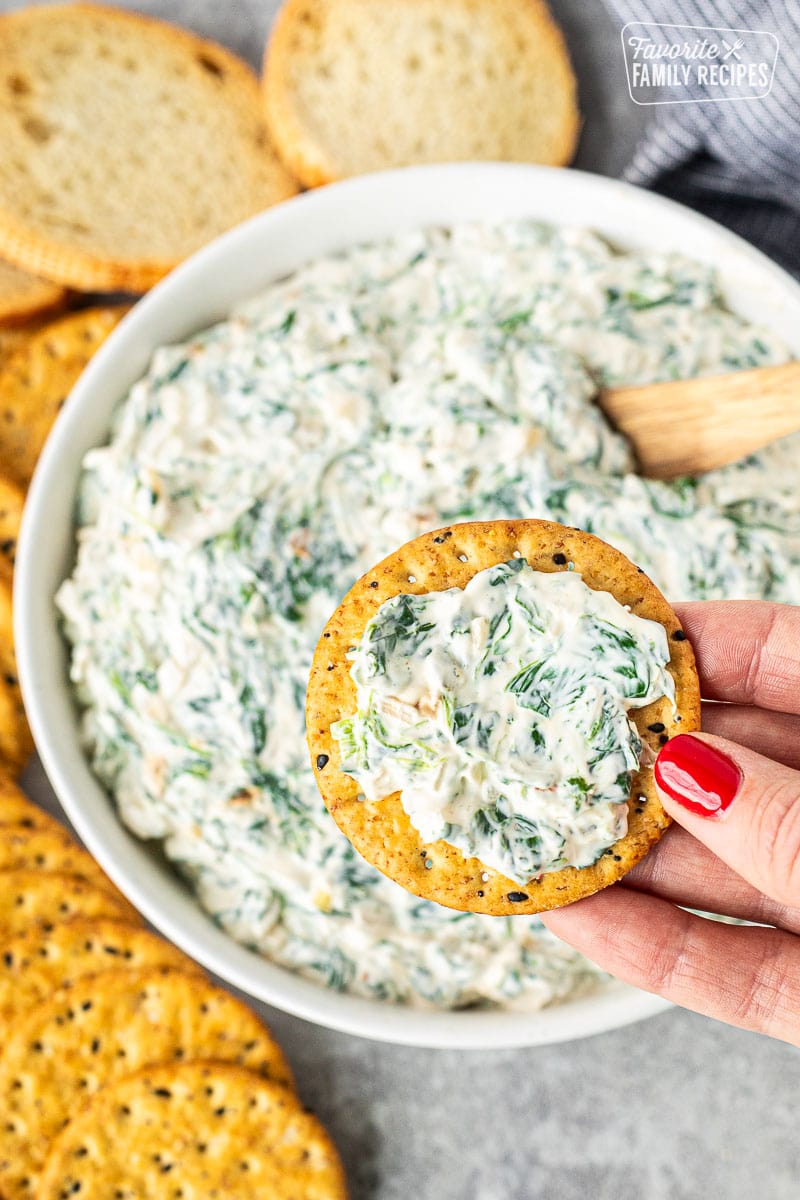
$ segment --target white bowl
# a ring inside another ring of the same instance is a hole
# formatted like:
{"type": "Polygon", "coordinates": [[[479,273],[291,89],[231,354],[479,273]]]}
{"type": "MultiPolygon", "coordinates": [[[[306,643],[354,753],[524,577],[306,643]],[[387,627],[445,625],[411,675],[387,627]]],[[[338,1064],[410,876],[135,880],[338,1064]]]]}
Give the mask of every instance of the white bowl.
{"type": "Polygon", "coordinates": [[[581,1037],[639,1020],[668,1006],[658,998],[612,982],[591,995],[531,1014],[497,1011],[443,1012],[400,1007],[334,993],[274,965],[237,944],[204,913],[176,874],[122,826],[108,797],[91,772],[79,744],[78,715],[68,683],[66,651],[52,599],[74,558],[73,509],[84,452],[107,439],[111,412],[132,383],[144,373],[156,345],[177,341],[227,316],[235,304],[314,257],[427,224],[526,217],[593,228],[623,248],[676,251],[717,266],[728,305],[746,317],[773,327],[800,357],[800,286],[768,259],[719,226],[671,202],[619,182],[574,171],[508,164],[460,164],[413,168],[362,177],[300,196],[235,228],[187,261],[136,305],[97,354],[74,389],[40,459],[25,512],[16,571],[15,604],[19,670],[30,723],[44,766],[67,813],[102,867],[146,917],[191,956],[235,986],[268,1003],[322,1025],[371,1038],[430,1047],[488,1048],[540,1044],[581,1037]]]}

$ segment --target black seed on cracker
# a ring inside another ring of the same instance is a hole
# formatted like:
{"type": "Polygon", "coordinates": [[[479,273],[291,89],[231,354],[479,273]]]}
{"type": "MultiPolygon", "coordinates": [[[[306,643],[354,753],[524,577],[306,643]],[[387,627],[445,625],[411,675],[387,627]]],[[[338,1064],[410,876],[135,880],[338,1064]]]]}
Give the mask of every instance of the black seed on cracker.
{"type": "Polygon", "coordinates": [[[666,729],[664,722],[655,722],[648,725],[648,729],[652,732],[657,733],[662,733],[666,729]]]}
{"type": "Polygon", "coordinates": [[[329,756],[326,754],[319,754],[316,760],[317,770],[323,770],[327,764],[329,760],[329,756]]]}
{"type": "Polygon", "coordinates": [[[507,894],[507,899],[513,903],[520,903],[525,902],[530,898],[527,894],[521,891],[512,891],[507,894]]]}
{"type": "Polygon", "coordinates": [[[370,587],[374,589],[378,587],[379,585],[378,581],[376,580],[371,582],[370,587]]]}
{"type": "Polygon", "coordinates": [[[557,553],[552,556],[553,562],[557,565],[565,565],[567,562],[567,558],[565,554],[561,553],[557,553]]]}
{"type": "Polygon", "coordinates": [[[664,733],[659,736],[659,745],[666,745],[669,740],[669,734],[664,733]]]}
{"type": "Polygon", "coordinates": [[[686,641],[686,636],[683,630],[680,629],[675,631],[672,635],[672,639],[678,642],[686,641]]]}

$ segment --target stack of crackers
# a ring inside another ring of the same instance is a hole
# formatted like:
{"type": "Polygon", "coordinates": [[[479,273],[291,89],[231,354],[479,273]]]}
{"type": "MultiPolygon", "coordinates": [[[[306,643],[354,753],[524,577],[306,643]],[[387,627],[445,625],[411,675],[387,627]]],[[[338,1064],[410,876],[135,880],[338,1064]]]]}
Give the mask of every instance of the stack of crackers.
{"type": "Polygon", "coordinates": [[[336,1151],[318,1121],[304,1110],[293,1088],[289,1067],[269,1031],[250,1009],[207,979],[180,951],[143,927],[139,916],[87,853],[74,842],[60,824],[26,798],[8,776],[0,775],[0,1190],[3,1200],[54,1200],[80,1193],[82,1200],[116,1197],[302,1197],[311,1200],[341,1200],[347,1191],[336,1151]]]}
{"type": "Polygon", "coordinates": [[[579,127],[575,82],[563,41],[542,0],[286,0],[266,52],[262,81],[224,48],[150,17],[93,4],[38,5],[0,16],[0,821],[0,1195],[5,1199],[67,1197],[295,1196],[321,1200],[346,1194],[341,1168],[325,1132],[299,1105],[281,1052],[258,1019],[231,996],[208,983],[190,960],[143,928],[137,914],[64,829],[25,798],[13,783],[33,749],[17,679],[12,626],[12,576],[25,493],[54,419],[86,364],[126,311],[110,295],[142,293],[196,249],[232,225],[301,189],[359,173],[407,163],[463,159],[504,159],[562,164],[574,153],[579,127]]]}

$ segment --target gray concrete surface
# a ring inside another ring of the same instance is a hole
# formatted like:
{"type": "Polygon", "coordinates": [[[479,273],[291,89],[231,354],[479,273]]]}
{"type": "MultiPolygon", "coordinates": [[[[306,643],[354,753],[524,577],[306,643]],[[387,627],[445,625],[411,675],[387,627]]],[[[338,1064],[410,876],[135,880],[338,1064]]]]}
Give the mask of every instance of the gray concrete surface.
{"type": "MultiPolygon", "coordinates": [[[[800,1196],[800,1138],[797,1133],[800,1056],[791,1049],[678,1010],[618,1032],[551,1048],[486,1053],[430,1052],[375,1044],[319,1029],[281,1013],[263,1009],[292,1061],[303,1097],[330,1126],[345,1159],[354,1200],[600,1200],[795,1200],[800,1196]]],[[[648,115],[630,103],[625,85],[618,30],[599,0],[552,0],[552,7],[565,29],[579,75],[585,126],[577,165],[615,175],[626,161],[648,115]]],[[[224,42],[256,64],[276,5],[274,0],[141,0],[133,7],[171,17],[224,42]]],[[[58,813],[58,804],[36,765],[25,777],[30,792],[58,813]]]]}

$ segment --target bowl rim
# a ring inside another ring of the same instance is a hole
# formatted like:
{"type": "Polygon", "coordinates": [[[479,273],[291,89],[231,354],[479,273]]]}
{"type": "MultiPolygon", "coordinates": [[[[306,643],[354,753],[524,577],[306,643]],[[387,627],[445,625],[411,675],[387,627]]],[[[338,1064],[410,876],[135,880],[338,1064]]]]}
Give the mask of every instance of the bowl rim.
{"type": "MultiPolygon", "coordinates": [[[[103,344],[71,392],[40,459],[29,492],[20,533],[14,587],[15,633],[20,681],[34,739],[50,783],[82,839],[109,876],[153,925],[214,974],[256,999],[320,1025],[370,1039],[429,1048],[485,1049],[522,1047],[570,1040],[617,1028],[670,1008],[666,1000],[613,981],[590,993],[530,1013],[508,1009],[453,1011],[394,1005],[332,991],[275,964],[239,944],[215,925],[174,872],[155,861],[147,846],[124,827],[78,745],[76,709],[65,669],[65,653],[48,576],[65,577],[52,563],[53,547],[63,543],[60,560],[72,561],[74,548],[72,509],[84,451],[107,438],[110,414],[158,343],[158,331],[176,320],[175,309],[195,302],[204,287],[245,298],[287,271],[262,267],[267,249],[280,259],[284,243],[303,234],[304,252],[295,254],[296,266],[317,256],[325,248],[349,246],[427,224],[450,225],[481,205],[499,219],[510,214],[592,229],[628,245],[646,228],[643,244],[652,246],[653,232],[669,225],[679,243],[684,234],[694,247],[688,257],[714,258],[707,248],[726,256],[726,268],[740,273],[749,290],[761,287],[772,296],[775,322],[785,305],[793,322],[800,316],[800,285],[756,249],[716,223],[672,201],[620,181],[573,170],[507,163],[459,163],[405,168],[362,176],[297,196],[234,227],[185,261],[136,304],[103,344]],[[260,271],[261,285],[232,288],[224,274],[234,259],[252,282],[260,271]],[[610,223],[621,229],[618,235],[606,233],[610,223]]],[[[223,315],[231,308],[227,294],[219,307],[223,315]]]]}

